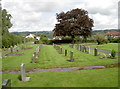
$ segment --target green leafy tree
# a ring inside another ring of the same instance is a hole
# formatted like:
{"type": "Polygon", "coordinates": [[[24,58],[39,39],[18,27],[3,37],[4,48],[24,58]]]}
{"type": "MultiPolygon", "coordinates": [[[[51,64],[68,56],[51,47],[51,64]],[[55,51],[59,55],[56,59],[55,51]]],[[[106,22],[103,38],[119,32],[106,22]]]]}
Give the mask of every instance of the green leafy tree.
{"type": "Polygon", "coordinates": [[[107,36],[106,38],[105,34],[103,34],[97,33],[95,37],[94,37],[96,41],[98,44],[98,45],[106,43],[108,43],[107,36]]]}
{"type": "Polygon", "coordinates": [[[9,30],[12,26],[11,19],[12,18],[11,14],[8,13],[6,9],[2,9],[4,10],[1,10],[1,15],[2,29],[0,31],[1,31],[2,39],[2,47],[8,47],[16,45],[19,43],[21,43],[23,39],[21,39],[23,38],[19,36],[14,34],[9,33],[9,32],[8,28],[9,30]]]}
{"type": "Polygon", "coordinates": [[[40,41],[41,40],[43,44],[47,44],[48,42],[48,37],[46,35],[42,34],[40,37],[40,41]]]}

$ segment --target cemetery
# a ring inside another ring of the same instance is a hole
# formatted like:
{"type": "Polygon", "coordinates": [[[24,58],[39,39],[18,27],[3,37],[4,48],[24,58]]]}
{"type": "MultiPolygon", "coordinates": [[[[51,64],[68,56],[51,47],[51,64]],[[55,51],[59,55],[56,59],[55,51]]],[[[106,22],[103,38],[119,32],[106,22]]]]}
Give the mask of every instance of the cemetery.
{"type": "MultiPolygon", "coordinates": [[[[106,3],[104,3],[103,8],[95,10],[95,8],[102,7],[103,1],[100,0],[100,6],[93,7],[93,2],[98,3],[94,1],[87,2],[89,0],[83,1],[78,4],[78,1],[69,3],[67,0],[64,4],[62,0],[57,2],[56,1],[52,2],[48,2],[45,0],[45,2],[38,0],[38,3],[33,3],[34,1],[29,2],[25,2],[25,0],[21,0],[21,3],[18,2],[20,1],[12,0],[16,2],[8,1],[7,5],[3,5],[3,9],[0,2],[1,17],[0,26],[3,28],[0,28],[1,34],[0,41],[1,39],[0,50],[0,88],[5,89],[29,88],[54,89],[64,88],[65,89],[75,89],[79,88],[94,89],[99,88],[99,89],[103,88],[112,89],[118,89],[119,84],[118,75],[119,77],[118,70],[120,67],[119,56],[120,58],[120,53],[118,49],[118,45],[120,41],[120,38],[117,26],[116,26],[117,16],[111,15],[108,10],[116,12],[113,8],[108,9],[106,3]],[[107,16],[109,13],[111,17],[107,18],[107,16]],[[91,7],[89,9],[84,7],[91,7]],[[116,29],[111,29],[111,27],[114,28],[116,29]],[[107,12],[107,14],[103,12],[107,12]]],[[[116,4],[112,4],[108,2],[108,6],[111,5],[115,8],[116,4]]],[[[4,4],[7,2],[4,0],[3,3],[4,4]]]]}
{"type": "MultiPolygon", "coordinates": [[[[3,80],[7,79],[11,79],[11,86],[14,87],[24,87],[24,86],[28,87],[32,86],[33,87],[37,86],[40,87],[48,87],[53,86],[57,87],[61,86],[64,87],[68,86],[72,87],[76,86],[80,87],[85,86],[89,86],[93,87],[100,86],[98,87],[106,86],[117,86],[117,76],[118,76],[116,72],[117,72],[117,65],[111,68],[109,68],[106,66],[114,62],[114,64],[118,62],[117,57],[118,57],[117,55],[115,59],[112,59],[106,56],[106,57],[102,59],[101,60],[100,55],[103,52],[100,52],[95,49],[90,49],[90,46],[84,46],[84,44],[72,44],[62,45],[52,44],[54,45],[32,44],[34,45],[29,45],[27,46],[32,48],[27,50],[14,51],[13,53],[19,54],[17,53],[23,53],[23,55],[6,55],[2,60],[2,72],[3,70],[2,78],[3,80]],[[82,83],[82,79],[84,83],[86,81],[88,81],[87,78],[89,75],[89,79],[94,82],[95,82],[99,79],[100,80],[97,84],[94,84],[93,86],[92,82],[91,83],[86,85],[85,83],[81,85],[77,84],[80,83],[82,83]],[[104,77],[109,78],[110,76],[111,80],[106,80],[103,82],[102,80],[104,77]],[[63,83],[68,81],[70,82],[65,85],[63,83]],[[109,85],[108,81],[113,83],[110,85],[109,85]],[[51,82],[51,78],[55,80],[51,82]],[[76,79],[80,78],[81,80],[76,80],[76,79]],[[42,84],[40,84],[36,82],[40,82],[42,84]],[[55,79],[52,77],[56,76],[55,79]],[[101,79],[98,77],[101,76],[101,78],[101,79]],[[75,78],[70,78],[70,77],[74,77],[75,78]],[[102,77],[101,75],[105,75],[103,76],[102,77]],[[21,78],[21,79],[19,78],[20,76],[21,78]],[[15,84],[13,83],[14,81],[15,83],[15,84]],[[36,78],[37,80],[34,79],[36,78]],[[64,82],[59,82],[62,81],[64,82]],[[114,75],[113,73],[114,71],[114,75]],[[75,72],[75,76],[74,74],[75,72]],[[86,74],[87,72],[87,76],[86,74]],[[84,78],[85,76],[85,80],[84,78]],[[43,81],[44,79],[44,83],[43,81]],[[74,80],[74,84],[73,82],[74,80]]],[[[108,54],[106,53],[105,53],[106,55],[108,54]]]]}

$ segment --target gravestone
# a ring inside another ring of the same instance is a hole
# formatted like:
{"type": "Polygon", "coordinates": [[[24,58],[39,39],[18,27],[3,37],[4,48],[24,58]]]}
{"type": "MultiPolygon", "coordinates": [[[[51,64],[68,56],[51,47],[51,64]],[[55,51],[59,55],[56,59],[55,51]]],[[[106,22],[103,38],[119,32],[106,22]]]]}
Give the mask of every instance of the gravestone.
{"type": "Polygon", "coordinates": [[[71,45],[68,46],[71,47],[71,45]]]}
{"type": "Polygon", "coordinates": [[[62,47],[60,47],[60,54],[62,54],[62,47]]]}
{"type": "Polygon", "coordinates": [[[67,56],[67,50],[65,48],[65,56],[67,56]]]}
{"type": "Polygon", "coordinates": [[[38,56],[37,55],[36,51],[34,51],[34,57],[38,56]]]}
{"type": "Polygon", "coordinates": [[[88,53],[87,52],[87,49],[85,45],[84,47],[84,52],[88,53]]]}
{"type": "Polygon", "coordinates": [[[88,47],[88,54],[90,54],[90,47],[88,47]]]}
{"type": "Polygon", "coordinates": [[[8,54],[12,53],[11,52],[11,49],[9,47],[8,49],[8,54]]]}
{"type": "Polygon", "coordinates": [[[2,84],[2,89],[11,89],[11,80],[9,79],[5,79],[2,84]]]}
{"type": "Polygon", "coordinates": [[[97,53],[97,48],[95,48],[94,51],[94,56],[95,56],[99,55],[97,53]]]}
{"type": "Polygon", "coordinates": [[[82,51],[82,45],[80,45],[80,51],[82,51]]]}
{"type": "Polygon", "coordinates": [[[2,50],[2,58],[5,57],[5,52],[6,51],[2,50]]]}
{"type": "Polygon", "coordinates": [[[30,77],[26,77],[25,70],[25,64],[21,64],[21,77],[22,81],[29,81],[30,79],[30,77]]]}
{"type": "Polygon", "coordinates": [[[72,43],[71,48],[74,48],[74,44],[73,45],[72,43]]]}
{"type": "Polygon", "coordinates": [[[37,52],[35,50],[34,53],[34,58],[36,63],[36,60],[38,60],[37,52]]]}
{"type": "Polygon", "coordinates": [[[84,45],[82,45],[82,52],[84,52],[84,45]]]}
{"type": "Polygon", "coordinates": [[[32,58],[32,63],[35,63],[35,57],[33,53],[32,58]]]}
{"type": "Polygon", "coordinates": [[[73,56],[73,51],[70,51],[70,62],[73,62],[74,61],[73,56]]]}
{"type": "Polygon", "coordinates": [[[13,53],[13,46],[9,47],[11,48],[11,53],[13,53]]]}
{"type": "Polygon", "coordinates": [[[78,49],[78,45],[76,45],[76,49],[78,49]]]}
{"type": "Polygon", "coordinates": [[[53,44],[53,48],[55,46],[54,42],[53,44]]]}

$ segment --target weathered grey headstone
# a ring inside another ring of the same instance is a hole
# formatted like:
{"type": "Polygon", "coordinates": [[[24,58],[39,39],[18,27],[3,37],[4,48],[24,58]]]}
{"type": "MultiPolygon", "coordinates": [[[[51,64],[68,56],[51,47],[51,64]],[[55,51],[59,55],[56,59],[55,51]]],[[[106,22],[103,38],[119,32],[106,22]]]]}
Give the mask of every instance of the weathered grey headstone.
{"type": "Polygon", "coordinates": [[[11,52],[11,49],[9,47],[8,49],[8,54],[12,53],[11,52]]]}
{"type": "Polygon", "coordinates": [[[2,89],[10,89],[11,87],[11,80],[9,79],[5,79],[2,84],[2,89]]]}
{"type": "Polygon", "coordinates": [[[80,45],[80,51],[82,51],[82,45],[80,45]]]}
{"type": "Polygon", "coordinates": [[[11,48],[11,53],[13,53],[13,46],[9,47],[11,48]]]}
{"type": "Polygon", "coordinates": [[[60,54],[62,54],[62,47],[60,47],[60,54]]]}
{"type": "Polygon", "coordinates": [[[5,56],[5,52],[6,51],[2,50],[2,58],[6,57],[5,56]]]}
{"type": "Polygon", "coordinates": [[[84,45],[82,45],[82,52],[84,52],[84,45]]]}
{"type": "Polygon", "coordinates": [[[73,56],[73,51],[70,51],[70,61],[73,62],[74,61],[73,56]]]}
{"type": "Polygon", "coordinates": [[[74,48],[74,44],[72,44],[71,47],[74,48]]]}
{"type": "Polygon", "coordinates": [[[90,47],[88,47],[88,54],[90,54],[90,47]]]}
{"type": "Polygon", "coordinates": [[[55,46],[54,42],[53,44],[53,48],[55,46]]]}
{"type": "Polygon", "coordinates": [[[21,77],[22,81],[29,81],[30,79],[30,77],[26,77],[25,70],[25,64],[21,64],[21,77]]]}
{"type": "Polygon", "coordinates": [[[95,48],[94,51],[94,56],[95,56],[99,55],[97,53],[97,48],[95,48]]]}
{"type": "Polygon", "coordinates": [[[67,56],[67,50],[65,48],[65,56],[67,56]]]}
{"type": "Polygon", "coordinates": [[[77,51],[79,49],[79,45],[77,43],[76,47],[77,51]]]}

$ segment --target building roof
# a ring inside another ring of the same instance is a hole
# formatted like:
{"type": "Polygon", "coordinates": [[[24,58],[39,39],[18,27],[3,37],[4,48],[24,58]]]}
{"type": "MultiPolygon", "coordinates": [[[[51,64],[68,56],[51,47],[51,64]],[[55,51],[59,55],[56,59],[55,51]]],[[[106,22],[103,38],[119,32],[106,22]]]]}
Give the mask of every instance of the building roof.
{"type": "Polygon", "coordinates": [[[120,36],[120,32],[107,32],[106,35],[116,36],[120,36]]]}

